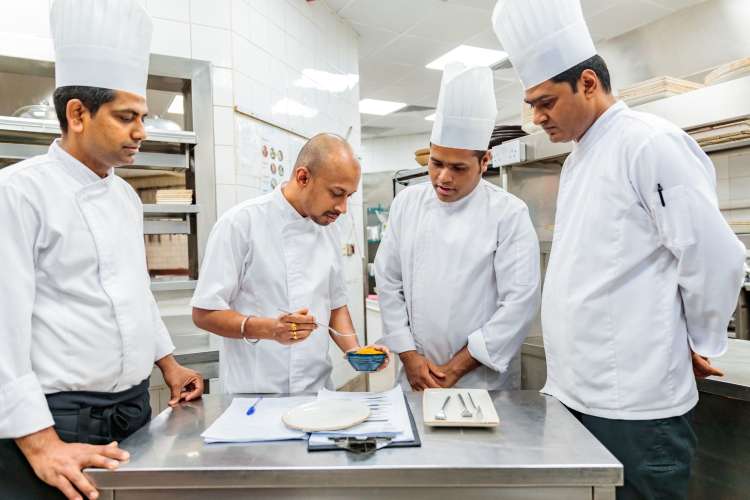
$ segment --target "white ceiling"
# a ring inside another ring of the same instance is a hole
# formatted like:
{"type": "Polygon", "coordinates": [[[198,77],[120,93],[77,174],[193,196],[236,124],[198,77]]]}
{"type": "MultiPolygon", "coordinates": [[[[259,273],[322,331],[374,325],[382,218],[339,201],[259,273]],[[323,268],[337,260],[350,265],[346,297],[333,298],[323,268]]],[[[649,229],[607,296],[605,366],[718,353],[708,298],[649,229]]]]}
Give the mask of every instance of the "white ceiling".
{"type": "MultiPolygon", "coordinates": [[[[463,44],[492,49],[502,49],[489,23],[495,0],[324,0],[334,12],[350,24],[359,35],[360,97],[399,101],[413,105],[435,107],[441,76],[441,71],[426,69],[425,65],[456,46],[463,44]]],[[[582,0],[583,9],[595,41],[609,39],[654,21],[675,11],[705,0],[582,0]]],[[[433,111],[407,112],[381,117],[362,114],[363,137],[428,132],[432,124],[423,119],[433,111]],[[382,127],[383,130],[375,130],[368,127],[382,127]]],[[[512,69],[495,71],[497,101],[499,110],[498,122],[518,122],[521,108],[522,90],[512,69]]]]}

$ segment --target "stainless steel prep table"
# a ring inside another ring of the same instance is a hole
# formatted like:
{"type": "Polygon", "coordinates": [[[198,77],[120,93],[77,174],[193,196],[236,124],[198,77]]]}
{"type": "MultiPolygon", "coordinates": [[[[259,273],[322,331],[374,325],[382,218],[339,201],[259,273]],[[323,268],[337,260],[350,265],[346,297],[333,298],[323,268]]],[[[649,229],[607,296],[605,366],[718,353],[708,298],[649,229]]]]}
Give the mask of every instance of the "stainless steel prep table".
{"type": "Polygon", "coordinates": [[[164,499],[295,498],[418,499],[460,498],[464,500],[491,498],[497,499],[614,500],[615,486],[622,483],[622,466],[558,401],[533,391],[493,392],[493,398],[502,423],[498,429],[432,429],[422,427],[421,394],[409,394],[408,398],[422,439],[422,448],[383,449],[370,456],[357,456],[344,451],[308,452],[306,441],[244,444],[204,444],[199,434],[231,403],[231,396],[212,395],[164,412],[121,445],[131,453],[131,461],[116,471],[87,470],[103,493],[102,498],[160,500],[164,499]]]}
{"type": "Polygon", "coordinates": [[[712,364],[724,372],[724,377],[712,377],[698,381],[698,388],[702,393],[713,394],[739,400],[750,402],[750,341],[746,340],[729,339],[727,352],[721,357],[711,360],[712,364]]]}

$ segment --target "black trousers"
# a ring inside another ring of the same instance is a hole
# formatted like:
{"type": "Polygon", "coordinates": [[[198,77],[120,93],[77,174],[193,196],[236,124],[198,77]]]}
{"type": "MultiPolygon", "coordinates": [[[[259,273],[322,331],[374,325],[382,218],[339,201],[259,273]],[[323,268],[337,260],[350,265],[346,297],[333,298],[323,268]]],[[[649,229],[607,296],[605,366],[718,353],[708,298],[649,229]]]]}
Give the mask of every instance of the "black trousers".
{"type": "MultiPolygon", "coordinates": [[[[47,401],[55,422],[55,429],[62,440],[71,443],[106,444],[115,440],[119,442],[129,436],[149,421],[151,412],[148,389],[148,378],[138,385],[128,390],[116,393],[104,393],[81,391],[60,393],[47,395],[47,401]]],[[[12,439],[0,440],[0,499],[17,500],[30,500],[65,499],[64,495],[57,489],[49,486],[38,478],[27,460],[12,439]]]]}
{"type": "Polygon", "coordinates": [[[695,453],[697,440],[692,428],[692,411],[678,417],[650,420],[615,420],[591,416],[569,409],[572,413],[624,466],[624,486],[617,488],[617,500],[684,500],[688,498],[688,487],[692,459],[695,453]]]}

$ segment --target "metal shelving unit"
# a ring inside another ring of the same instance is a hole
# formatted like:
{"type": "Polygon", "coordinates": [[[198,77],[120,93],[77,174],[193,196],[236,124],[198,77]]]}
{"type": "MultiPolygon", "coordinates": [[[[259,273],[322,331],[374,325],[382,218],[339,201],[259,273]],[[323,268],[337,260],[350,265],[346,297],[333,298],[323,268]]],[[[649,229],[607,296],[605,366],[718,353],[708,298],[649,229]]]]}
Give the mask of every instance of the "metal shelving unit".
{"type": "MultiPolygon", "coordinates": [[[[149,130],[140,152],[136,155],[134,164],[117,170],[121,176],[134,178],[157,175],[160,170],[184,175],[185,188],[193,190],[194,202],[188,205],[144,204],[144,235],[187,235],[189,276],[184,279],[152,279],[152,291],[188,291],[195,288],[199,264],[210,228],[216,222],[213,153],[213,106],[209,63],[165,56],[151,56],[149,89],[183,95],[184,102],[184,128],[193,130],[179,131],[149,130]]],[[[58,122],[54,120],[0,116],[0,168],[47,152],[50,143],[62,134],[58,122]]],[[[0,56],[0,72],[23,76],[53,78],[54,66],[52,62],[26,60],[0,56]]]]}

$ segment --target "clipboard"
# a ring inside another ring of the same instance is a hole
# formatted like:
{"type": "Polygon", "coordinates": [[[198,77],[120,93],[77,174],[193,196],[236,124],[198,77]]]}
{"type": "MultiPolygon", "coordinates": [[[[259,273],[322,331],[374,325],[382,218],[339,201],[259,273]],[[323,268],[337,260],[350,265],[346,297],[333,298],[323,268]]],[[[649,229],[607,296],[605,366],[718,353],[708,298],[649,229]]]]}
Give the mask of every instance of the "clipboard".
{"type": "MultiPolygon", "coordinates": [[[[392,442],[387,444],[381,448],[367,448],[367,444],[372,444],[375,439],[366,440],[362,440],[363,448],[359,453],[367,453],[376,451],[377,449],[388,448],[398,448],[421,447],[421,439],[416,424],[414,416],[405,393],[404,398],[414,439],[410,441],[392,442]]],[[[334,443],[322,445],[311,445],[308,439],[308,452],[325,451],[358,451],[342,447],[334,443]]]]}

